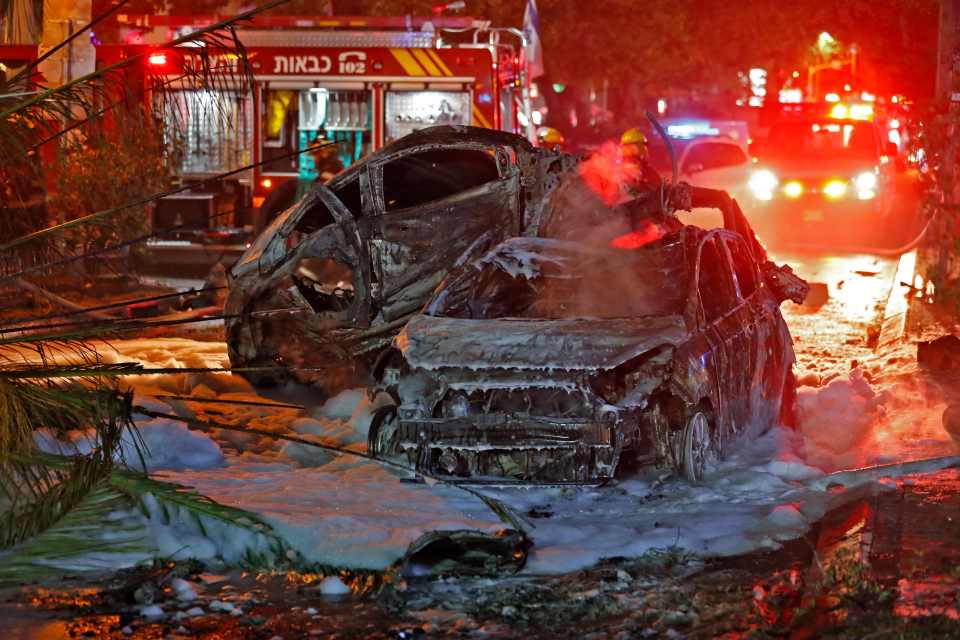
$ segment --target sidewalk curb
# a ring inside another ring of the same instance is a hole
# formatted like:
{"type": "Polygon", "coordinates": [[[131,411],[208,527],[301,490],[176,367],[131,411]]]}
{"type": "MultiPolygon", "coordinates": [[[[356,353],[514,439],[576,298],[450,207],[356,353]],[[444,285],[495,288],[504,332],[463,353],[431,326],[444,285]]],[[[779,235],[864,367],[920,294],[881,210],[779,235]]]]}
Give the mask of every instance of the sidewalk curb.
{"type": "Polygon", "coordinates": [[[879,351],[884,347],[901,341],[905,336],[911,311],[911,307],[909,295],[917,277],[917,250],[913,249],[900,256],[897,268],[886,303],[877,345],[875,351],[879,351]]]}

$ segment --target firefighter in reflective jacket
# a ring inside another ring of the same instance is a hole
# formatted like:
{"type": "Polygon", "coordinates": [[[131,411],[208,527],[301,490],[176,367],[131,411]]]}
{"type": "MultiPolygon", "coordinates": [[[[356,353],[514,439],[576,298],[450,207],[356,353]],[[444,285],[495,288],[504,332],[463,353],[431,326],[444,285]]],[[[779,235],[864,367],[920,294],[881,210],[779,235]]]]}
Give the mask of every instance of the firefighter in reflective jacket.
{"type": "Polygon", "coordinates": [[[627,173],[631,176],[631,180],[634,184],[645,183],[649,186],[658,186],[662,181],[661,175],[649,164],[649,152],[647,138],[639,128],[632,128],[623,133],[620,140],[619,153],[620,162],[628,169],[627,173]]]}
{"type": "Polygon", "coordinates": [[[565,139],[562,133],[558,130],[552,127],[542,127],[538,133],[539,146],[550,150],[560,152],[564,151],[565,139]]]}

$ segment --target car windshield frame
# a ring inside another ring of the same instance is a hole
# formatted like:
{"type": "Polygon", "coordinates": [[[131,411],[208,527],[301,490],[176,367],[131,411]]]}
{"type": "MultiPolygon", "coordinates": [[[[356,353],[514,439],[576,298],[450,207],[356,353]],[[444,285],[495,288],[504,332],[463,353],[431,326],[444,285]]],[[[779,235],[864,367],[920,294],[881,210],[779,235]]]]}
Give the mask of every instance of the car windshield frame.
{"type": "Polygon", "coordinates": [[[658,242],[639,249],[598,249],[594,251],[540,254],[528,253],[516,264],[510,251],[494,252],[452,275],[425,307],[424,313],[429,316],[481,320],[504,320],[553,321],[577,319],[622,320],[683,314],[688,301],[686,286],[677,286],[678,278],[687,283],[690,271],[684,261],[672,259],[675,243],[658,242]],[[508,295],[530,295],[530,300],[515,303],[507,313],[499,313],[506,301],[496,297],[508,295]],[[645,312],[629,313],[621,305],[635,303],[645,299],[649,305],[645,312]],[[648,292],[646,298],[624,296],[624,292],[634,291],[639,294],[641,287],[648,292]],[[548,309],[561,311],[566,303],[573,307],[569,313],[543,313],[548,309]],[[556,294],[571,296],[559,302],[546,300],[556,294]],[[598,313],[594,310],[616,308],[616,313],[598,313]],[[663,294],[664,290],[677,292],[673,299],[663,294]],[[593,286],[590,282],[600,282],[602,275],[603,286],[593,286]],[[636,267],[631,276],[624,267],[636,267]],[[538,311],[532,311],[539,302],[538,311]]]}

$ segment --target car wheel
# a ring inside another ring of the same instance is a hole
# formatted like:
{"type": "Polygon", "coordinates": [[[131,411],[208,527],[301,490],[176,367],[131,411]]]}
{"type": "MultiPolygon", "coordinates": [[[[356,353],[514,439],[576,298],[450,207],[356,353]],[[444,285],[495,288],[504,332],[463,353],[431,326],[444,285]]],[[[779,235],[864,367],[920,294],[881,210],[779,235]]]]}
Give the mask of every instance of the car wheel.
{"type": "Polygon", "coordinates": [[[374,457],[388,457],[396,453],[398,431],[397,406],[391,405],[383,406],[375,410],[368,432],[368,453],[374,457]]]}
{"type": "Polygon", "coordinates": [[[692,485],[701,483],[705,475],[708,462],[712,457],[712,442],[710,425],[706,414],[701,411],[696,411],[688,420],[680,438],[681,445],[680,466],[685,477],[692,485]]]}

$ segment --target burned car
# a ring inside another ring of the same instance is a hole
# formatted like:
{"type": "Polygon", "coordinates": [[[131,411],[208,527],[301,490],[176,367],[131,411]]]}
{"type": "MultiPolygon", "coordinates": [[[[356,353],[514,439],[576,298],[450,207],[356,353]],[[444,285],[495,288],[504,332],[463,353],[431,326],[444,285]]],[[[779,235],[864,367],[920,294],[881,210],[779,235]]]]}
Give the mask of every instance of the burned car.
{"type": "Polygon", "coordinates": [[[435,287],[458,261],[478,256],[505,238],[521,234],[540,217],[546,195],[557,186],[559,176],[576,166],[574,157],[533,147],[525,138],[502,132],[470,127],[439,126],[421,130],[386,147],[325,184],[315,184],[301,201],[276,218],[231,270],[230,295],[225,308],[228,348],[232,366],[260,384],[291,374],[303,383],[321,381],[329,391],[359,379],[410,317],[421,309],[435,287]]]}
{"type": "MultiPolygon", "coordinates": [[[[778,306],[788,296],[803,296],[806,287],[788,268],[772,266],[753,237],[728,229],[707,230],[678,224],[659,238],[629,249],[544,238],[512,238],[451,273],[424,309],[400,332],[377,373],[382,388],[395,396],[397,407],[379,413],[370,431],[371,448],[379,455],[400,455],[426,475],[473,481],[598,482],[610,479],[622,465],[671,464],[692,482],[701,481],[709,460],[723,455],[735,439],[767,428],[776,419],[788,420],[795,394],[793,343],[778,306]]],[[[746,224],[734,205],[730,228],[746,224]]]]}

